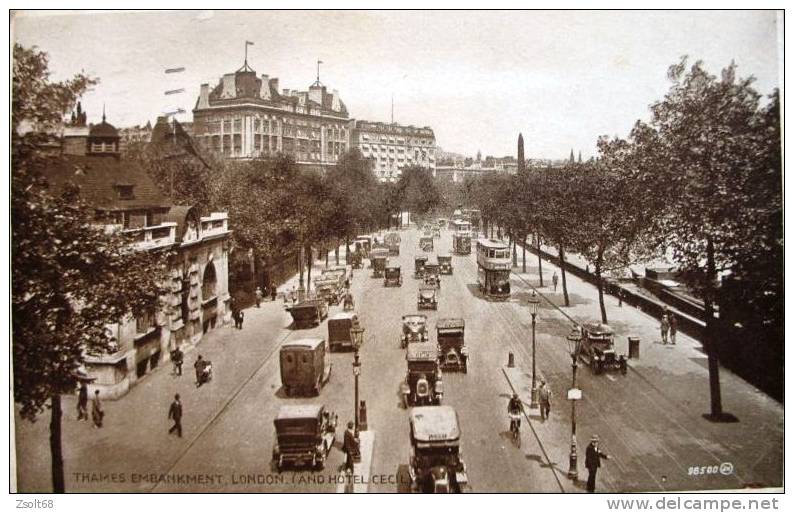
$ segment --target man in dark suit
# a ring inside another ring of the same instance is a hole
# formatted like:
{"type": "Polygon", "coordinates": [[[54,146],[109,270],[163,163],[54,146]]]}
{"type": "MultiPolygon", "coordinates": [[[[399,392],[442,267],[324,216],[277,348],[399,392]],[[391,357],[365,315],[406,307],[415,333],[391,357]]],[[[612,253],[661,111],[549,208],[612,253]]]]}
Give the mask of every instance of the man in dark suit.
{"type": "Polygon", "coordinates": [[[180,395],[176,394],[172,403],[169,409],[168,418],[173,420],[174,424],[169,430],[169,435],[175,431],[176,431],[179,437],[182,437],[182,430],[181,421],[183,410],[182,404],[180,400],[180,395]]]}
{"type": "Polygon", "coordinates": [[[585,465],[588,471],[587,492],[590,493],[594,493],[595,489],[595,484],[597,471],[601,464],[601,459],[609,459],[609,456],[605,453],[601,452],[598,446],[599,440],[598,435],[593,435],[590,442],[586,450],[585,465]]]}
{"type": "Polygon", "coordinates": [[[348,423],[347,428],[344,434],[344,439],[343,446],[346,456],[345,468],[351,472],[353,472],[354,456],[358,450],[358,444],[355,435],[354,424],[352,421],[348,423]]]}

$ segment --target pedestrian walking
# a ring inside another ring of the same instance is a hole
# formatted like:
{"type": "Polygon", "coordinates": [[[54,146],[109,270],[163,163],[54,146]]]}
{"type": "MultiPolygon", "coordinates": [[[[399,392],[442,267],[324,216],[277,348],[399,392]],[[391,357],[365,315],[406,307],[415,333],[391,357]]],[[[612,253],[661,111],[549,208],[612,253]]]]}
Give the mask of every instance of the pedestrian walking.
{"type": "Polygon", "coordinates": [[[274,303],[276,301],[277,297],[277,289],[275,285],[272,285],[270,289],[271,299],[274,303]]]}
{"type": "Polygon", "coordinates": [[[556,292],[558,284],[558,276],[556,272],[556,270],[553,274],[552,279],[553,289],[556,294],[556,292]]]}
{"type": "Polygon", "coordinates": [[[202,385],[202,376],[205,364],[202,355],[198,355],[196,362],[195,361],[194,366],[196,377],[196,386],[199,387],[202,385]]]}
{"type": "Polygon", "coordinates": [[[354,467],[354,458],[358,448],[354,428],[354,423],[350,421],[344,434],[344,439],[343,448],[346,454],[345,469],[352,474],[354,467]]]}
{"type": "Polygon", "coordinates": [[[101,428],[103,425],[104,410],[102,408],[101,402],[99,397],[100,391],[96,389],[94,397],[92,401],[92,418],[95,428],[101,428]]]}
{"type": "Polygon", "coordinates": [[[622,287],[618,288],[617,294],[619,302],[618,306],[621,307],[623,306],[623,299],[624,291],[622,287]]]}
{"type": "Polygon", "coordinates": [[[669,316],[669,330],[671,343],[674,345],[676,344],[677,326],[677,318],[674,314],[670,313],[669,316]]]}
{"type": "Polygon", "coordinates": [[[593,435],[589,444],[586,449],[585,461],[585,465],[588,471],[587,490],[588,493],[595,493],[595,482],[598,469],[601,465],[601,459],[609,459],[609,456],[605,453],[601,452],[598,446],[599,440],[598,435],[593,435]]]}
{"type": "Polygon", "coordinates": [[[175,375],[180,376],[182,375],[182,368],[184,357],[183,353],[179,347],[176,347],[172,352],[171,357],[173,365],[174,373],[175,375]]]}
{"type": "Polygon", "coordinates": [[[293,305],[296,303],[297,299],[297,292],[295,286],[293,285],[290,292],[290,298],[291,300],[293,305]]]}
{"type": "Polygon", "coordinates": [[[255,291],[255,295],[256,307],[259,308],[263,297],[263,293],[260,287],[257,287],[255,291]]]}
{"type": "Polygon", "coordinates": [[[169,430],[169,435],[175,431],[180,438],[182,437],[182,428],[181,421],[183,409],[179,394],[175,394],[174,399],[170,406],[168,416],[169,420],[173,420],[174,424],[169,430]]]}
{"type": "Polygon", "coordinates": [[[661,333],[662,343],[666,345],[668,337],[668,333],[670,326],[668,319],[667,314],[663,314],[661,319],[660,326],[661,333]]]}
{"type": "Polygon", "coordinates": [[[241,309],[239,312],[238,310],[238,319],[239,329],[242,329],[243,327],[244,313],[241,309]]]}
{"type": "Polygon", "coordinates": [[[547,420],[549,418],[550,410],[550,401],[552,393],[547,384],[545,380],[541,380],[541,384],[538,392],[539,396],[540,404],[540,409],[541,417],[543,421],[547,420]]]}
{"type": "Polygon", "coordinates": [[[77,407],[77,414],[78,412],[77,420],[88,420],[88,393],[87,384],[84,382],[82,382],[79,389],[77,407]]]}

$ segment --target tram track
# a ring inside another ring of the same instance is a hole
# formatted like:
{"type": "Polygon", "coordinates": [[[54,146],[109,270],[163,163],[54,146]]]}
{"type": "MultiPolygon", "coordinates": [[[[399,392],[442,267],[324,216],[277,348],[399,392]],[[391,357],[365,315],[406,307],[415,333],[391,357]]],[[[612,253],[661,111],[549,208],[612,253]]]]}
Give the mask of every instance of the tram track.
{"type": "MultiPolygon", "coordinates": [[[[649,417],[666,419],[682,432],[717,464],[723,460],[702,443],[699,437],[686,428],[659,405],[658,399],[663,397],[665,404],[672,402],[633,368],[633,375],[640,377],[642,382],[650,387],[657,397],[653,397],[646,391],[636,387],[632,390],[640,392],[644,399],[643,404],[649,406],[652,413],[649,417]]],[[[648,436],[647,440],[631,442],[624,437],[616,437],[617,443],[623,446],[627,454],[639,454],[648,449],[642,445],[652,439],[655,431],[622,403],[618,403],[620,416],[631,420],[636,427],[648,436]]],[[[489,302],[490,309],[501,321],[511,335],[510,345],[527,363],[532,361],[529,351],[524,345],[517,341],[527,339],[527,334],[520,332],[513,319],[508,318],[506,312],[496,304],[489,302]]],[[[619,433],[618,427],[602,413],[610,410],[606,406],[616,406],[597,396],[603,392],[596,387],[591,387],[598,395],[588,398],[588,412],[595,415],[601,423],[614,433],[619,433]]],[[[551,358],[544,346],[536,347],[537,360],[543,359],[551,363],[552,370],[547,365],[544,369],[546,377],[552,377],[565,382],[569,369],[556,358],[551,358]]],[[[520,275],[512,271],[510,273],[524,286],[524,290],[534,290],[542,300],[549,304],[568,321],[580,325],[575,319],[562,310],[545,295],[520,275]]],[[[664,453],[680,472],[687,473],[687,466],[682,462],[663,444],[657,444],[659,452],[664,453]]],[[[664,482],[646,465],[639,458],[632,461],[639,465],[660,490],[666,490],[664,482]]],[[[471,277],[471,267],[477,264],[469,257],[468,262],[469,280],[471,277]]],[[[613,461],[621,472],[625,470],[619,461],[613,461]]],[[[741,482],[741,476],[736,472],[734,476],[741,482]]],[[[609,469],[605,468],[605,474],[610,475],[609,469]]],[[[543,370],[537,373],[544,376],[543,370]]],[[[533,428],[533,433],[537,435],[533,428]]]]}

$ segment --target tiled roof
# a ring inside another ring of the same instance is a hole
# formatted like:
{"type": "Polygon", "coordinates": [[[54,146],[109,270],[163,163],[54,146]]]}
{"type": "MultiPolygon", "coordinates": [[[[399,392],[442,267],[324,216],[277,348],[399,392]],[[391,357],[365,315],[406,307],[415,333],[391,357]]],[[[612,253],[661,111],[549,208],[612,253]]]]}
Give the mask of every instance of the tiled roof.
{"type": "Polygon", "coordinates": [[[170,206],[170,202],[161,192],[143,167],[135,161],[119,159],[113,156],[77,156],[69,155],[52,159],[41,171],[46,179],[47,185],[51,193],[58,194],[70,183],[78,186],[82,198],[95,208],[103,210],[123,210],[166,207],[170,206]],[[133,185],[132,199],[121,199],[118,187],[124,185],[133,185]]]}

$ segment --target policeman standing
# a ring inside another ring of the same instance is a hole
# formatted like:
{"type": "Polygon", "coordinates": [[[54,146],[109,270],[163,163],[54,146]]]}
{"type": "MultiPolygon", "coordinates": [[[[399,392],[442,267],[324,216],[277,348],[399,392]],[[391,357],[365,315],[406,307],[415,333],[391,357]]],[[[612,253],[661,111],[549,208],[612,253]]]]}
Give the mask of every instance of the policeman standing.
{"type": "Polygon", "coordinates": [[[345,468],[352,474],[354,467],[354,455],[357,450],[357,445],[354,428],[354,423],[350,421],[344,434],[344,440],[343,447],[346,454],[345,468]]]}
{"type": "Polygon", "coordinates": [[[601,459],[609,459],[609,456],[605,453],[601,452],[598,446],[599,440],[598,435],[592,435],[590,443],[586,448],[585,465],[588,471],[587,492],[590,493],[595,493],[595,484],[597,471],[601,464],[601,459]]]}

